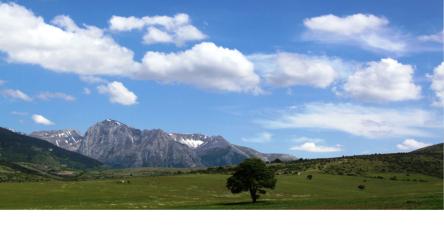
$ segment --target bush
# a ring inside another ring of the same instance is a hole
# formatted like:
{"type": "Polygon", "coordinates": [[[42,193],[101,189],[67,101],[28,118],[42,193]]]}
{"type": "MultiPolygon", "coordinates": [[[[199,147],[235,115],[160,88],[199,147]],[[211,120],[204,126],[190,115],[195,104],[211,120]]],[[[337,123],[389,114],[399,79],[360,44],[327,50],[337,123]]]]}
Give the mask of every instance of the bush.
{"type": "Polygon", "coordinates": [[[365,185],[358,185],[358,189],[363,190],[365,189],[365,185]]]}
{"type": "Polygon", "coordinates": [[[306,179],[311,180],[312,180],[313,176],[312,175],[308,175],[307,174],[306,179]]]}

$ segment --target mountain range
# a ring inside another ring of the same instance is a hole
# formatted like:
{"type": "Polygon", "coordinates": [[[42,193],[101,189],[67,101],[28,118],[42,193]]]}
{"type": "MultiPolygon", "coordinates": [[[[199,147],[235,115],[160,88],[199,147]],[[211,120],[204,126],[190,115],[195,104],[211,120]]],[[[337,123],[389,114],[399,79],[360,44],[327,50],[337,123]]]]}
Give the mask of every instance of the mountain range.
{"type": "Polygon", "coordinates": [[[259,152],[251,148],[236,145],[232,144],[221,136],[210,136],[199,134],[168,133],[160,129],[142,130],[130,127],[116,120],[107,119],[92,125],[82,137],[76,130],[70,129],[47,131],[40,131],[31,133],[30,136],[47,141],[61,148],[71,151],[76,152],[97,160],[113,167],[127,168],[132,167],[198,167],[221,166],[235,164],[239,163],[246,158],[255,157],[261,158],[265,161],[271,161],[275,159],[286,160],[296,159],[293,156],[285,154],[268,154],[259,152]]]}

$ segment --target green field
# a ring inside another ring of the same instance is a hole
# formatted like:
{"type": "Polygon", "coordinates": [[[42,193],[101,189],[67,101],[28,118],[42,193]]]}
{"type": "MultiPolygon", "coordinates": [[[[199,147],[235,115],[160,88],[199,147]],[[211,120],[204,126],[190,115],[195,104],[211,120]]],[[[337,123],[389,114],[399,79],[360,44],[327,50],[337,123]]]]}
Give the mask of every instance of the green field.
{"type": "Polygon", "coordinates": [[[228,175],[216,174],[194,174],[159,176],[132,177],[126,178],[131,183],[119,183],[119,179],[75,181],[58,181],[7,183],[0,183],[0,209],[7,209],[443,209],[443,179],[416,174],[407,175],[384,173],[384,177],[397,176],[397,180],[371,178],[313,173],[313,180],[306,180],[305,175],[278,175],[277,187],[262,197],[258,203],[252,204],[247,194],[233,195],[224,187],[228,175]],[[361,184],[365,185],[365,190],[360,190],[356,187],[361,184]]]}

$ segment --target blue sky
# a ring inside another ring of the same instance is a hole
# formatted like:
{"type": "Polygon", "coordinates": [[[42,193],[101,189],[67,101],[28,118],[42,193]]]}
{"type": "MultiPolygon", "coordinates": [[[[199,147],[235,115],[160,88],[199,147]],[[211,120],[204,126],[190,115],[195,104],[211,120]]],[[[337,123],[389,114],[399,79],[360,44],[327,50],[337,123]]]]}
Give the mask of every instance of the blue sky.
{"type": "Polygon", "coordinates": [[[260,151],[289,153],[301,157],[320,157],[377,152],[406,151],[442,141],[444,94],[444,65],[442,59],[443,1],[401,1],[347,1],[145,1],[107,2],[42,0],[5,2],[0,3],[0,126],[12,128],[27,133],[38,130],[73,128],[83,132],[93,123],[108,118],[115,119],[137,128],[159,128],[174,132],[222,135],[234,143],[255,148],[260,151]]]}

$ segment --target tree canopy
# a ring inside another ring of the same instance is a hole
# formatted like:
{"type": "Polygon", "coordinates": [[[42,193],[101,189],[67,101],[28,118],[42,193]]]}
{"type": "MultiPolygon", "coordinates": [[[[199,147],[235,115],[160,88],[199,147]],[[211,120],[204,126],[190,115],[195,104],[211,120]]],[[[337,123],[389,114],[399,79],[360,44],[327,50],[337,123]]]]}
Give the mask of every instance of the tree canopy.
{"type": "Polygon", "coordinates": [[[249,191],[253,203],[256,202],[260,195],[259,194],[266,194],[265,188],[274,189],[277,181],[273,170],[267,167],[265,163],[261,160],[257,158],[251,158],[245,160],[237,167],[235,172],[232,176],[227,179],[226,187],[234,194],[239,193],[246,191],[249,191]]]}

